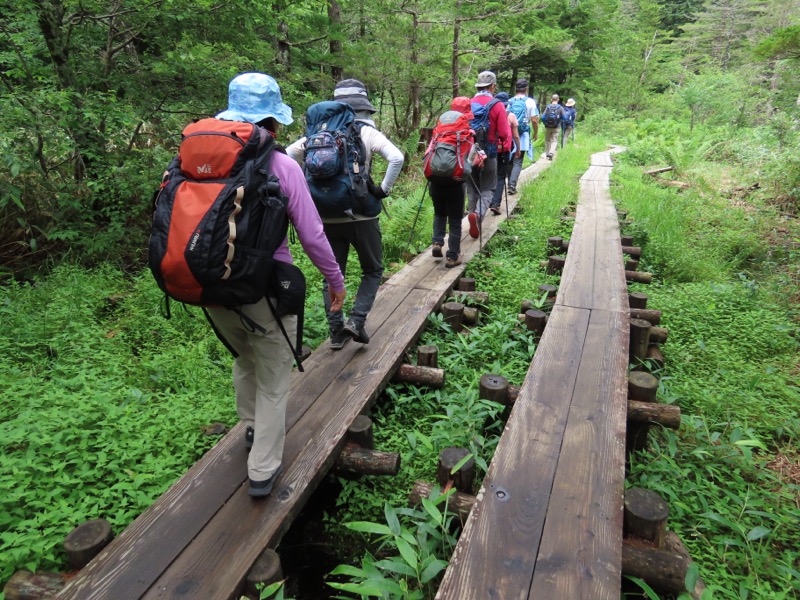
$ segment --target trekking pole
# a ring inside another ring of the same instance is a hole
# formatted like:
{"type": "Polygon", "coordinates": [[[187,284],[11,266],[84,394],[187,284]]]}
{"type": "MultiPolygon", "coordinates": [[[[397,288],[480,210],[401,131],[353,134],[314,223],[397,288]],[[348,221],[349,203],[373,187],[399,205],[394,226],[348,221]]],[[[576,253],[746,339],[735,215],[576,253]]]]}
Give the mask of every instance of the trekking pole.
{"type": "Polygon", "coordinates": [[[412,226],[411,232],[407,246],[410,251],[415,228],[420,214],[424,199],[426,193],[430,182],[426,179],[426,184],[423,190],[412,226]]]}
{"type": "Polygon", "coordinates": [[[506,171],[504,175],[504,190],[507,221],[509,217],[508,194],[508,177],[510,174],[508,167],[510,164],[512,167],[511,171],[513,171],[513,165],[514,157],[510,153],[509,157],[509,161],[506,166],[506,171]]]}

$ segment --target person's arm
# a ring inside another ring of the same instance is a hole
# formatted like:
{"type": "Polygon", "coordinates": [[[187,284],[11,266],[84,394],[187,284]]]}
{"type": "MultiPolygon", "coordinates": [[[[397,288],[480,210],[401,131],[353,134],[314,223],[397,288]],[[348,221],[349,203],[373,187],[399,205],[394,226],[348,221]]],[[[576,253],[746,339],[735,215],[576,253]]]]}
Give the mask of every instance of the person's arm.
{"type": "Polygon", "coordinates": [[[512,134],[508,119],[506,117],[506,112],[502,103],[499,102],[492,107],[492,111],[494,118],[496,130],[496,142],[500,148],[503,144],[503,143],[512,139],[512,134]]]}
{"type": "Polygon", "coordinates": [[[289,156],[302,166],[304,158],[306,137],[302,137],[291,144],[285,149],[288,156],[289,156]]]}
{"type": "MultiPolygon", "coordinates": [[[[280,181],[281,189],[288,199],[287,208],[287,216],[297,232],[298,238],[307,255],[329,284],[329,292],[334,310],[339,310],[345,295],[344,279],[335,258],[329,242],[324,232],[322,222],[312,199],[301,168],[293,161],[276,152],[271,159],[271,171],[280,181]],[[335,308],[337,302],[339,308],[335,308]]],[[[275,254],[276,260],[284,260],[291,263],[291,254],[285,244],[275,254]]]]}
{"type": "Polygon", "coordinates": [[[531,129],[533,133],[532,138],[535,142],[538,138],[539,113],[537,105],[534,100],[533,107],[530,119],[531,129]]]}
{"type": "Polygon", "coordinates": [[[514,156],[518,158],[521,154],[521,141],[520,139],[518,121],[516,115],[513,113],[509,113],[509,121],[514,142],[515,148],[514,156]]]}
{"type": "Polygon", "coordinates": [[[377,153],[384,157],[388,163],[387,169],[380,186],[386,196],[388,196],[398,177],[402,169],[404,162],[404,155],[383,133],[372,127],[366,126],[361,129],[362,140],[370,147],[372,154],[377,153]]]}

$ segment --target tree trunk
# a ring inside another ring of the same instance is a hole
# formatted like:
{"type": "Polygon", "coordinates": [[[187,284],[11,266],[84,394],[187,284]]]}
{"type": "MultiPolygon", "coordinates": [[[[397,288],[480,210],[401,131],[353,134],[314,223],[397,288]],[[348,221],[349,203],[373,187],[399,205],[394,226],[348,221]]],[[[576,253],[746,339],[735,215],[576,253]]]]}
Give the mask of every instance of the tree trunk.
{"type": "Polygon", "coordinates": [[[342,52],[342,44],[338,37],[341,27],[341,11],[337,0],[328,0],[328,4],[327,8],[330,27],[329,40],[329,49],[331,56],[331,74],[335,82],[342,79],[343,69],[338,63],[342,52]]]}

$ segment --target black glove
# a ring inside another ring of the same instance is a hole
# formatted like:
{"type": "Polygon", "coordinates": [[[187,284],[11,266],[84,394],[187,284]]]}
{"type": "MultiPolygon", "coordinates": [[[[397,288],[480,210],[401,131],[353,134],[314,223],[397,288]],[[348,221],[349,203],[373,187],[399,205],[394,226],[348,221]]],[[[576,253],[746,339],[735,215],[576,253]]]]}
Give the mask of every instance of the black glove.
{"type": "Polygon", "coordinates": [[[372,181],[368,181],[367,185],[369,194],[379,199],[385,199],[388,195],[381,186],[375,185],[372,181]]]}

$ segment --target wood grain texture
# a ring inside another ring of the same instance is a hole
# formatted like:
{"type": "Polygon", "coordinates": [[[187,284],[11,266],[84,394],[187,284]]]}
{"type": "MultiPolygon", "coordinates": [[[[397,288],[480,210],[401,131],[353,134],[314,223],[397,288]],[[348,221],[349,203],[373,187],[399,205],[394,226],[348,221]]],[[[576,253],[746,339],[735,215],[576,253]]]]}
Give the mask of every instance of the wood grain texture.
{"type": "Polygon", "coordinates": [[[247,495],[245,485],[238,490],[199,534],[190,547],[175,560],[142,597],[163,599],[178,598],[230,599],[246,577],[247,572],[264,548],[276,545],[319,482],[332,465],[345,440],[347,429],[358,414],[373,401],[402,360],[406,349],[416,340],[424,327],[426,318],[438,298],[436,293],[415,289],[376,333],[378,338],[383,330],[394,332],[393,344],[361,345],[356,355],[316,400],[313,411],[306,411],[287,436],[284,452],[284,471],[271,495],[262,500],[254,500],[247,495]]]}
{"type": "Polygon", "coordinates": [[[592,310],[565,431],[530,593],[530,598],[560,598],[602,600],[617,600],[619,596],[623,515],[624,456],[627,395],[627,317],[626,313],[592,310]]]}
{"type": "Polygon", "coordinates": [[[495,598],[527,598],[534,569],[536,553],[543,528],[569,410],[569,403],[578,375],[580,353],[588,327],[590,311],[556,305],[553,311],[478,496],[478,500],[460,538],[436,598],[456,600],[495,598]]]}

